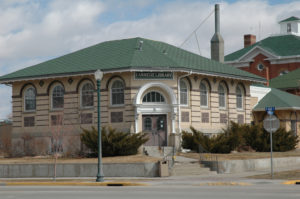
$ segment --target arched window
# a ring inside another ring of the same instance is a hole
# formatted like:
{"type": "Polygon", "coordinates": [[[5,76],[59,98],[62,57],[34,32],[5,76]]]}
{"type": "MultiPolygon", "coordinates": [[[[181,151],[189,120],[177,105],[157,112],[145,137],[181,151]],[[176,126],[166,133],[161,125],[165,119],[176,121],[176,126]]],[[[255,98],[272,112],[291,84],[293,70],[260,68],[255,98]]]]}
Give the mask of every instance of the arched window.
{"type": "Polygon", "coordinates": [[[26,89],[24,97],[25,101],[25,111],[32,111],[36,110],[36,91],[34,87],[30,87],[26,89]]]}
{"type": "Polygon", "coordinates": [[[180,104],[185,105],[189,104],[188,103],[188,88],[186,82],[184,80],[180,80],[180,104]]]}
{"type": "Polygon", "coordinates": [[[219,100],[219,108],[226,108],[226,90],[224,84],[220,83],[222,84],[219,84],[218,90],[219,100]]]}
{"type": "Polygon", "coordinates": [[[93,107],[94,103],[94,88],[92,84],[93,83],[87,82],[89,83],[86,83],[82,86],[81,91],[81,107],[93,107]]]}
{"type": "Polygon", "coordinates": [[[115,81],[114,81],[111,87],[111,93],[112,105],[123,105],[124,103],[124,85],[121,80],[117,80],[115,81]]]}
{"type": "Polygon", "coordinates": [[[236,88],[236,105],[237,109],[243,109],[243,90],[239,84],[236,88]]]}
{"type": "Polygon", "coordinates": [[[143,97],[143,102],[150,103],[164,103],[165,101],[164,97],[158,92],[152,91],[148,93],[143,97]]]}
{"type": "Polygon", "coordinates": [[[62,85],[59,84],[55,86],[54,87],[52,91],[52,108],[55,109],[59,109],[64,107],[64,89],[62,85]]]}
{"type": "Polygon", "coordinates": [[[200,105],[204,107],[208,107],[208,88],[206,83],[202,81],[200,84],[200,105]]]}

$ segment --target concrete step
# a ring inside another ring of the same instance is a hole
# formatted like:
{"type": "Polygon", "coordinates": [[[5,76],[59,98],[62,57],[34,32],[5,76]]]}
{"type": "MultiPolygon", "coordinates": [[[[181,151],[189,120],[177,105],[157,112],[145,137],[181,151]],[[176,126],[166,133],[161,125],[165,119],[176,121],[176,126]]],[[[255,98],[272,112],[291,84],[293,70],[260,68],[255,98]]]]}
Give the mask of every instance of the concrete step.
{"type": "Polygon", "coordinates": [[[166,147],[150,146],[144,146],[144,154],[149,155],[147,156],[159,157],[172,156],[173,154],[173,147],[166,147]]]}
{"type": "Polygon", "coordinates": [[[210,171],[210,169],[202,166],[201,164],[197,163],[175,163],[174,168],[173,166],[172,173],[171,171],[172,176],[181,176],[198,175],[215,175],[218,173],[214,171],[210,171]]]}

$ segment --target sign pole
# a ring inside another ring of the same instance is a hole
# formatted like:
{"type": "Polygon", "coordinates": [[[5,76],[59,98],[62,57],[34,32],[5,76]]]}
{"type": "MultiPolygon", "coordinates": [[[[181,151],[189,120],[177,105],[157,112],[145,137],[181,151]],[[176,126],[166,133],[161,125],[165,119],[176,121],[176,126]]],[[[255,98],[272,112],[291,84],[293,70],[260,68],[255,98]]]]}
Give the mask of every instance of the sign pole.
{"type": "Polygon", "coordinates": [[[273,146],[272,141],[272,135],[273,133],[271,129],[270,136],[270,143],[271,157],[271,179],[273,179],[273,160],[272,155],[273,151],[273,147],[272,144],[273,146]]]}
{"type": "Polygon", "coordinates": [[[270,133],[270,144],[271,166],[271,178],[272,180],[274,176],[273,171],[273,141],[272,136],[273,132],[275,133],[280,126],[280,122],[276,116],[274,116],[275,107],[265,107],[266,112],[268,113],[268,117],[264,120],[264,129],[270,133]]]}

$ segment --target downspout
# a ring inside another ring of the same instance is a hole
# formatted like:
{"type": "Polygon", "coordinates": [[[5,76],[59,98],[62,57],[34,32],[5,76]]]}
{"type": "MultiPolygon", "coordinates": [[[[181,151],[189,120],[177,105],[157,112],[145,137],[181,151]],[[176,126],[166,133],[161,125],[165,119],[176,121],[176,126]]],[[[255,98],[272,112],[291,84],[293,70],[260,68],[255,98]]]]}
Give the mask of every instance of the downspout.
{"type": "Polygon", "coordinates": [[[270,75],[269,74],[269,67],[267,65],[266,70],[266,76],[267,82],[267,86],[269,86],[270,75]]]}
{"type": "Polygon", "coordinates": [[[297,112],[295,110],[296,120],[296,127],[295,132],[296,130],[296,135],[298,135],[298,127],[297,129],[298,117],[297,112]]]}
{"type": "MultiPolygon", "coordinates": [[[[192,74],[192,71],[189,72],[189,73],[178,77],[178,83],[177,81],[178,89],[177,93],[178,97],[178,128],[180,134],[181,132],[181,110],[180,95],[180,80],[183,78],[188,76],[192,74]]],[[[191,84],[190,87],[192,86],[191,84]]]]}

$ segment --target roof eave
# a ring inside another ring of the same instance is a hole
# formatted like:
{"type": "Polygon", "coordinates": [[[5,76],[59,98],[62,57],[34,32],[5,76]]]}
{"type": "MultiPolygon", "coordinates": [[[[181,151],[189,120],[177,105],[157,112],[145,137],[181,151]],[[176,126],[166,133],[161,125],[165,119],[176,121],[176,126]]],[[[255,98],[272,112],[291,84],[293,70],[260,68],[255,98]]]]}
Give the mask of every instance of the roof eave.
{"type": "Polygon", "coordinates": [[[251,53],[255,50],[257,49],[262,51],[269,57],[277,59],[276,58],[278,59],[278,56],[271,52],[270,52],[267,50],[258,45],[255,46],[243,55],[237,59],[235,60],[240,61],[242,61],[243,58],[247,56],[247,55],[251,53]]]}
{"type": "MultiPolygon", "coordinates": [[[[284,107],[276,108],[276,105],[275,107],[275,111],[278,110],[300,110],[300,107],[284,107]]],[[[255,108],[251,111],[265,111],[265,108],[259,108],[255,109],[255,108]]]]}
{"type": "MultiPolygon", "coordinates": [[[[258,78],[241,76],[230,74],[213,72],[207,71],[203,71],[194,69],[182,68],[172,68],[172,67],[164,69],[160,69],[149,67],[139,68],[129,67],[125,67],[127,68],[117,69],[103,70],[104,74],[106,73],[121,72],[127,72],[146,71],[144,70],[151,71],[170,71],[170,70],[174,72],[191,72],[195,74],[199,74],[218,77],[232,78],[233,79],[244,80],[253,82],[266,83],[267,81],[263,79],[258,78]]],[[[2,80],[0,80],[0,84],[12,84],[13,82],[20,81],[36,80],[43,79],[50,79],[69,76],[67,77],[73,76],[88,75],[92,75],[94,74],[94,70],[90,70],[90,71],[79,72],[69,73],[64,73],[49,75],[51,76],[47,75],[35,76],[37,77],[30,76],[18,78],[10,78],[2,80]]]]}

